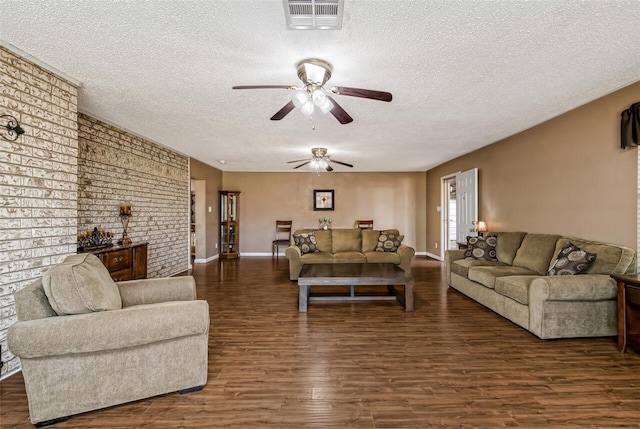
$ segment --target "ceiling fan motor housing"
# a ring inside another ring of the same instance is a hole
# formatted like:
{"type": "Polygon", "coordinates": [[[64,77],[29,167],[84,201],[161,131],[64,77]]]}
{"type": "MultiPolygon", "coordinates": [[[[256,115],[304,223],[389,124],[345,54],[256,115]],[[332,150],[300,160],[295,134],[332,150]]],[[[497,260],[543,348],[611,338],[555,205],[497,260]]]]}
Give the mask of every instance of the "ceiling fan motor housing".
{"type": "Polygon", "coordinates": [[[332,74],[332,67],[329,63],[319,59],[314,58],[310,58],[301,61],[297,66],[297,74],[301,81],[306,85],[312,85],[323,86],[330,78],[332,74]]]}

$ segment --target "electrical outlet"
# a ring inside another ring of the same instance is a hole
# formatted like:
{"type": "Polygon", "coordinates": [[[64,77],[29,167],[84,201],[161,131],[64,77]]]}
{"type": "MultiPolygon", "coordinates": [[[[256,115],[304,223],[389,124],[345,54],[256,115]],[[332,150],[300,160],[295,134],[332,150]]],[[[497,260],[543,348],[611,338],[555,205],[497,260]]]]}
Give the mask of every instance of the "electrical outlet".
{"type": "Polygon", "coordinates": [[[215,247],[217,250],[218,247],[218,243],[215,243],[215,247]]]}
{"type": "Polygon", "coordinates": [[[437,250],[438,246],[438,242],[435,242],[435,247],[437,250]]]}

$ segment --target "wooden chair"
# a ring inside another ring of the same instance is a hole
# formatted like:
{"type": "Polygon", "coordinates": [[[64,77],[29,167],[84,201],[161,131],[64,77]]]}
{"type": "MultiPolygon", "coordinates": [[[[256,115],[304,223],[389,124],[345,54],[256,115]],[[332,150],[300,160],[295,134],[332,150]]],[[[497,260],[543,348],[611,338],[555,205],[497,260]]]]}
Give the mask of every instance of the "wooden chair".
{"type": "Polygon", "coordinates": [[[275,239],[272,243],[272,258],[275,254],[277,260],[278,258],[278,252],[279,246],[283,246],[287,247],[290,245],[292,229],[292,220],[276,220],[276,234],[275,239]]]}
{"type": "Polygon", "coordinates": [[[374,221],[372,220],[357,220],[356,223],[356,228],[365,229],[373,229],[373,225],[374,221]]]}

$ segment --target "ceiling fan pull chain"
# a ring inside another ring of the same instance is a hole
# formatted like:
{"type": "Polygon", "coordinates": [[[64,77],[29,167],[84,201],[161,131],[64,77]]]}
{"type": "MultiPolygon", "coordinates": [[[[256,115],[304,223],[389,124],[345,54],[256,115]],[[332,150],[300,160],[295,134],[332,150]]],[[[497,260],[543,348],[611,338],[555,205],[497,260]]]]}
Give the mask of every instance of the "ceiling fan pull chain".
{"type": "Polygon", "coordinates": [[[310,114],[309,119],[311,123],[311,127],[314,132],[316,129],[315,124],[313,120],[313,115],[312,117],[310,114]]]}

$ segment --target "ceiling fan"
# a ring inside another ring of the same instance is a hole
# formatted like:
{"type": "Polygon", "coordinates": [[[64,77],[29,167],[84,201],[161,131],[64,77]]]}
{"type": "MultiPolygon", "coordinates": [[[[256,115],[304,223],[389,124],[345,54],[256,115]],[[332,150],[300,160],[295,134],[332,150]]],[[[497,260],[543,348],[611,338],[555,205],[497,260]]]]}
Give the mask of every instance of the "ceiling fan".
{"type": "Polygon", "coordinates": [[[297,106],[305,116],[311,116],[317,108],[324,114],[329,112],[342,124],[351,123],[353,119],[335,100],[331,95],[333,94],[357,97],[388,102],[392,101],[392,94],[388,92],[350,87],[336,86],[329,89],[324,88],[325,83],[329,80],[332,74],[332,67],[328,62],[318,59],[310,58],[301,61],[297,66],[297,74],[302,83],[301,87],[286,85],[255,85],[233,86],[232,89],[286,89],[295,91],[292,99],[274,115],[269,119],[274,120],[281,120],[297,106]]]}
{"type": "Polygon", "coordinates": [[[353,166],[352,164],[330,159],[327,153],[327,148],[311,148],[312,158],[299,160],[288,161],[287,163],[296,163],[303,162],[293,168],[297,169],[310,163],[313,168],[318,171],[324,169],[328,172],[334,171],[330,164],[330,163],[334,163],[346,166],[352,168],[353,166]]]}

